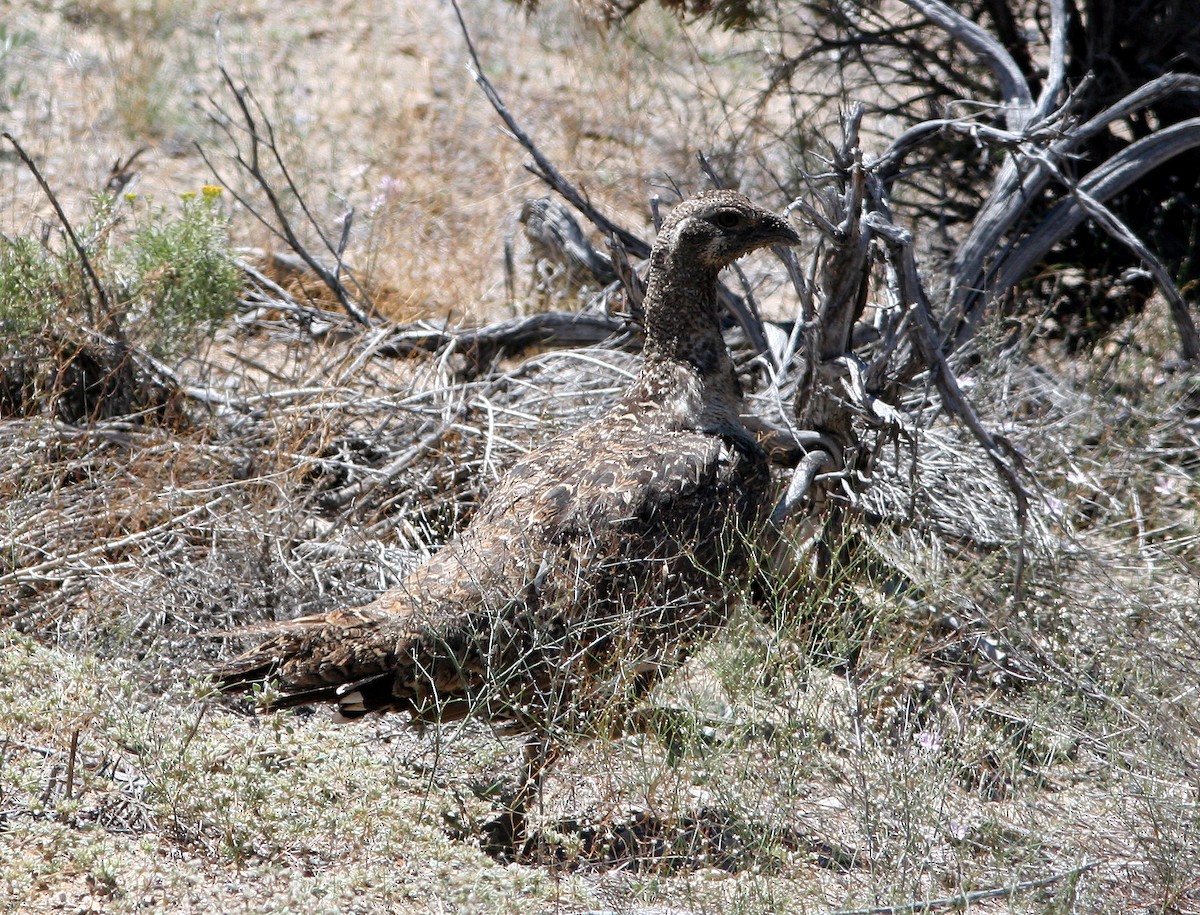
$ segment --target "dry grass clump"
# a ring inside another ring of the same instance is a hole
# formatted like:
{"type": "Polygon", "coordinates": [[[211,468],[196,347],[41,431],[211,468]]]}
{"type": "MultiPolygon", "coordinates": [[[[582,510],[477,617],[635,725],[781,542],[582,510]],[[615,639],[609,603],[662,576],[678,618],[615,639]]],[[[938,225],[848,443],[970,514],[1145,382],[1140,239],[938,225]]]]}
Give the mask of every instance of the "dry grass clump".
{"type": "Polygon", "coordinates": [[[322,722],[229,720],[220,728],[210,727],[211,706],[175,686],[163,696],[147,696],[137,662],[80,662],[78,654],[49,650],[11,635],[5,636],[5,788],[6,842],[16,854],[5,854],[4,894],[25,911],[54,911],[66,906],[120,911],[191,907],[212,910],[292,911],[298,906],[315,911],[369,911],[474,897],[505,912],[503,901],[539,878],[495,873],[469,888],[447,879],[472,853],[443,836],[420,769],[412,766],[412,751],[369,740],[370,728],[328,735],[322,722]],[[74,736],[65,751],[56,745],[59,728],[74,736]],[[20,703],[13,700],[16,683],[23,683],[20,703]]]}
{"type": "MultiPolygon", "coordinates": [[[[611,386],[596,370],[611,354],[587,357],[597,394],[554,399],[538,373],[563,381],[578,373],[578,357],[547,355],[520,370],[469,385],[451,385],[436,361],[421,365],[235,333],[217,339],[197,383],[228,392],[241,406],[175,427],[112,420],[74,428],[48,418],[5,422],[3,491],[6,538],[0,588],[9,625],[36,635],[38,643],[11,634],[2,654],[13,690],[4,699],[4,810],[10,837],[25,849],[50,848],[57,864],[48,870],[33,858],[10,859],[9,896],[53,906],[60,897],[121,909],[185,899],[213,908],[352,910],[364,884],[379,884],[364,909],[463,896],[490,911],[529,878],[465,887],[450,879],[465,848],[449,843],[440,819],[450,803],[430,779],[455,752],[408,735],[372,741],[370,728],[328,735],[323,718],[257,722],[216,709],[186,682],[222,645],[206,634],[243,623],[363,602],[462,522],[477,499],[471,495],[548,423],[572,422],[611,386]],[[212,881],[213,867],[238,870],[237,882],[212,881]]],[[[486,736],[478,745],[486,758],[504,747],[486,736]]]]}
{"type": "Polygon", "coordinates": [[[4,423],[4,603],[17,630],[5,643],[3,810],[9,840],[24,850],[5,864],[10,898],[129,911],[141,906],[374,911],[455,905],[464,911],[634,909],[641,903],[750,912],[912,902],[1028,885],[1009,900],[1015,910],[1101,911],[1141,899],[1186,901],[1195,888],[1187,866],[1200,834],[1190,774],[1200,735],[1200,709],[1190,688],[1197,647],[1193,480],[1176,472],[1196,433],[1169,378],[1124,416],[1114,386],[999,353],[965,376],[984,415],[1008,417],[1005,434],[1036,466],[1042,487],[1027,525],[1025,596],[1016,600],[1011,569],[1017,528],[1002,488],[953,428],[930,418],[919,441],[882,459],[878,489],[857,517],[855,559],[836,579],[781,577],[653,699],[647,733],[580,746],[546,782],[533,844],[508,868],[483,858],[473,842],[514,762],[515,745],[479,724],[448,726],[421,737],[391,720],[340,730],[305,712],[256,719],[186,680],[223,647],[211,630],[364,602],[461,526],[501,468],[538,439],[593,415],[626,383],[635,358],[618,350],[549,351],[459,378],[452,352],[400,359],[376,355],[374,335],[313,341],[294,320],[253,308],[180,369],[190,389],[224,394],[188,404],[186,424],[109,421],[73,428],[46,416],[4,423]],[[1120,536],[1124,525],[1146,524],[1145,495],[1165,477],[1182,487],[1178,500],[1155,503],[1154,526],[1141,541],[1120,536]],[[1073,480],[1081,467],[1093,474],[1086,489],[1073,480]],[[1109,421],[1087,423],[1098,403],[1109,421]]]}

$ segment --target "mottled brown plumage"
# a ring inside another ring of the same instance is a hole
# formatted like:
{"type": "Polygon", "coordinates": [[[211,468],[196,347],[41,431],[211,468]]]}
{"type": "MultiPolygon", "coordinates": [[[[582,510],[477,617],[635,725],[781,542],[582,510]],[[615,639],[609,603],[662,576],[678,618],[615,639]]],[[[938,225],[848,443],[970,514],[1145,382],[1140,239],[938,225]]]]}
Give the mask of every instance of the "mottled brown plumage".
{"type": "Polygon", "coordinates": [[[593,730],[599,717],[626,712],[647,689],[683,660],[697,640],[725,619],[728,585],[744,567],[746,545],[762,521],[770,500],[767,459],[740,419],[742,395],[718,327],[717,274],[737,258],[759,247],[800,241],[785,221],[733,192],[716,190],[683,202],[667,217],[653,249],[644,305],[646,332],[643,369],[623,399],[605,416],[551,442],[521,461],[497,484],[465,531],[370,606],[279,623],[265,642],[213,672],[225,689],[243,689],[264,681],[272,683],[271,707],[333,701],[346,718],[386,710],[406,711],[420,721],[443,721],[476,714],[554,739],[559,730],[593,730]]]}

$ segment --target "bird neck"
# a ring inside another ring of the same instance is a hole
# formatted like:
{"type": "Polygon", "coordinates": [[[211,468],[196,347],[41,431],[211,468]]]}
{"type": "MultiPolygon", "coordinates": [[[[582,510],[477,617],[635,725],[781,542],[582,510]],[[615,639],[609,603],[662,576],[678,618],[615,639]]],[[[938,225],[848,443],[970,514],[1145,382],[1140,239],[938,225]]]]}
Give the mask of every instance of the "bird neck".
{"type": "Polygon", "coordinates": [[[644,350],[647,361],[663,359],[686,363],[701,359],[694,367],[702,376],[715,368],[705,361],[714,347],[723,356],[725,350],[719,327],[717,297],[717,271],[701,267],[694,262],[687,262],[670,249],[655,248],[651,256],[651,264],[643,303],[646,336],[644,350]]]}
{"type": "Polygon", "coordinates": [[[741,428],[739,413],[741,395],[719,325],[717,301],[717,272],[696,267],[696,263],[674,264],[669,252],[656,251],[652,256],[644,303],[646,333],[641,374],[626,398],[630,402],[656,411],[672,427],[728,432],[741,428]]]}

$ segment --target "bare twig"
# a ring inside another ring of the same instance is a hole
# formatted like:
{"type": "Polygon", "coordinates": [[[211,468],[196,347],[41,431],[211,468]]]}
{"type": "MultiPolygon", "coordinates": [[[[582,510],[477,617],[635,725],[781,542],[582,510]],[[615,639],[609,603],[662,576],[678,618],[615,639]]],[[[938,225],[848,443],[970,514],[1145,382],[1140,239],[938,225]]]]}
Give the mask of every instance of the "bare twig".
{"type": "Polygon", "coordinates": [[[525,227],[525,233],[534,249],[534,255],[563,265],[569,278],[578,278],[577,283],[589,277],[603,288],[619,278],[610,259],[590,244],[578,223],[563,204],[549,197],[526,200],[522,205],[518,219],[525,227]]]}
{"type": "Polygon", "coordinates": [[[1066,81],[1067,41],[1067,17],[1065,0],[1050,0],[1051,24],[1047,77],[1030,118],[1031,123],[1036,123],[1050,117],[1056,106],[1058,96],[1066,81]]]}
{"type": "MultiPolygon", "coordinates": [[[[86,249],[79,239],[56,196],[34,161],[10,132],[5,131],[2,135],[14,148],[18,156],[29,170],[47,197],[76,253],[83,269],[95,294],[97,302],[110,325],[110,331],[119,339],[123,339],[123,334],[115,316],[111,311],[107,294],[96,272],[86,249]]],[[[85,303],[89,324],[95,327],[95,316],[93,312],[91,296],[85,291],[85,303]]]]}
{"type": "Polygon", "coordinates": [[[57,571],[64,566],[80,563],[85,559],[110,553],[141,542],[179,526],[184,522],[203,513],[212,507],[206,503],[194,507],[157,525],[114,540],[108,540],[87,549],[56,557],[36,564],[15,569],[0,576],[0,584],[58,581],[66,574],[57,571]]]}
{"type": "Polygon", "coordinates": [[[1194,362],[1200,358],[1200,338],[1188,304],[1177,287],[1166,266],[1130,228],[1110,209],[1087,193],[1055,169],[1056,172],[1086,213],[1112,237],[1121,243],[1142,260],[1166,299],[1180,339],[1180,356],[1186,362],[1194,362]]]}
{"type": "Polygon", "coordinates": [[[397,355],[420,351],[435,351],[451,345],[457,351],[481,361],[500,353],[514,353],[531,346],[551,343],[562,346],[594,345],[610,339],[628,328],[623,321],[606,315],[570,312],[545,312],[502,321],[476,328],[453,329],[424,322],[397,328],[377,350],[382,355],[397,355]]]}
{"type": "Polygon", "coordinates": [[[1025,238],[992,269],[970,297],[956,336],[960,344],[972,334],[981,310],[979,303],[1016,285],[1058,243],[1087,218],[1088,212],[1079,194],[1098,202],[1102,202],[1123,191],[1158,165],[1184,152],[1200,146],[1200,118],[1192,118],[1154,132],[1124,148],[1078,182],[1078,193],[1056,205],[1034,231],[1025,238]]]}
{"type": "MultiPolygon", "coordinates": [[[[971,230],[959,246],[952,264],[951,316],[957,323],[952,332],[957,346],[970,338],[989,300],[1016,285],[1049,250],[1077,227],[1087,215],[1078,199],[1065,200],[1052,210],[1031,233],[1004,250],[1001,240],[1014,237],[1023,218],[1055,175],[1054,169],[1074,155],[1080,146],[1118,120],[1172,94],[1200,89],[1200,77],[1173,74],[1155,79],[1077,127],[1048,132],[1049,144],[1036,139],[1032,148],[1011,157],[997,177],[985,203],[974,218],[971,230]]],[[[1136,141],[1100,165],[1078,183],[1079,190],[1102,203],[1171,158],[1200,145],[1200,119],[1190,119],[1162,129],[1136,141]]],[[[1065,120],[1074,105],[1078,92],[1047,120],[1065,120]]]]}
{"type": "Polygon", "coordinates": [[[621,286],[625,291],[627,306],[629,310],[629,319],[640,326],[644,323],[643,301],[645,294],[645,284],[630,262],[628,252],[616,235],[609,235],[606,240],[611,262],[617,274],[621,286]]]}
{"type": "MultiPolygon", "coordinates": [[[[341,277],[348,276],[369,309],[370,299],[362,285],[345,266],[343,258],[353,216],[352,208],[343,217],[341,235],[336,245],[324,232],[292,176],[276,140],[273,125],[248,86],[237,84],[222,60],[217,65],[224,84],[233,97],[241,122],[235,125],[250,145],[246,153],[234,133],[235,120],[210,96],[214,111],[210,117],[230,141],[232,148],[229,157],[241,171],[248,175],[268,203],[273,219],[268,219],[227,181],[201,145],[197,142],[196,149],[216,178],[259,222],[297,254],[334,294],[339,303],[354,320],[368,327],[372,323],[369,314],[354,301],[341,277]],[[273,180],[267,173],[263,160],[264,154],[272,161],[282,177],[285,188],[296,201],[308,223],[334,258],[334,268],[330,269],[313,256],[299,238],[273,180]]],[[[222,59],[219,28],[218,23],[217,44],[222,59]]]]}
{"type": "Polygon", "coordinates": [[[983,28],[940,0],[904,0],[905,3],[922,14],[931,22],[944,30],[979,56],[994,73],[1007,109],[1006,117],[1010,128],[1022,128],[1033,110],[1033,99],[1023,73],[1001,43],[983,28]]]}
{"type": "Polygon", "coordinates": [[[1078,867],[1042,878],[1025,881],[1006,886],[958,894],[949,897],[905,903],[896,905],[837,911],[833,915],[902,915],[913,912],[926,912],[939,909],[963,907],[988,899],[1009,898],[1021,892],[1047,887],[1066,880],[1071,880],[1098,867],[1097,862],[1086,862],[1078,867]]]}
{"type": "Polygon", "coordinates": [[[832,460],[833,446],[812,450],[802,458],[795,469],[786,492],[772,512],[771,523],[775,528],[781,528],[794,514],[800,503],[805,499],[819,470],[832,460]]]}
{"type": "Polygon", "coordinates": [[[65,788],[64,787],[65,798],[68,802],[74,799],[74,787],[78,747],[80,732],[78,728],[72,730],[69,748],[67,766],[65,788]]]}
{"type": "MultiPolygon", "coordinates": [[[[585,196],[567,180],[521,127],[505,105],[497,90],[483,73],[482,65],[457,0],[451,0],[461,29],[471,62],[469,72],[510,133],[533,158],[534,164],[530,170],[577,209],[599,230],[607,237],[617,239],[628,252],[639,258],[647,258],[650,252],[650,244],[633,233],[616,224],[590,203],[585,196]]],[[[755,351],[762,356],[770,353],[762,328],[761,322],[752,306],[722,286],[719,291],[721,300],[745,331],[755,351]]]]}
{"type": "Polygon", "coordinates": [[[314,306],[300,303],[288,292],[243,258],[234,258],[233,263],[255,283],[276,298],[264,303],[264,306],[290,312],[307,321],[319,321],[331,324],[340,324],[346,327],[353,327],[342,314],[314,306]]]}
{"type": "Polygon", "coordinates": [[[915,344],[947,409],[964,423],[983,448],[997,471],[1005,481],[1015,501],[1015,513],[1019,535],[1016,547],[1014,582],[1014,597],[1018,602],[1022,599],[1024,583],[1024,537],[1027,523],[1029,498],[1016,470],[1009,462],[997,439],[991,435],[963,393],[938,342],[932,308],[925,293],[912,249],[912,242],[910,234],[894,225],[883,211],[877,210],[868,214],[864,220],[884,242],[893,261],[897,278],[901,285],[898,294],[901,301],[916,317],[913,327],[915,344]]]}
{"type": "Polygon", "coordinates": [[[512,116],[499,94],[483,72],[483,68],[457,0],[451,0],[471,61],[469,71],[491,105],[502,120],[511,134],[531,155],[535,164],[530,170],[566,199],[590,221],[604,236],[616,236],[629,252],[640,258],[648,257],[651,246],[638,236],[615,223],[590,204],[586,197],[559,172],[512,116]]]}

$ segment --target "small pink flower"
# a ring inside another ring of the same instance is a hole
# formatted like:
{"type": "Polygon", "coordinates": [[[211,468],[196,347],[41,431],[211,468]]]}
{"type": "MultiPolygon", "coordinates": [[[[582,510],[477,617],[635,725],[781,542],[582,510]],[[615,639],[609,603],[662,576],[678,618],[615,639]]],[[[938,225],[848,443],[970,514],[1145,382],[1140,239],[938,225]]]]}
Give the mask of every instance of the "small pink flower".
{"type": "Polygon", "coordinates": [[[930,731],[921,731],[916,734],[916,740],[919,747],[928,752],[937,752],[942,746],[942,740],[940,736],[930,731]]]}

